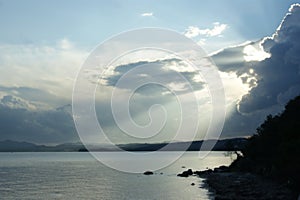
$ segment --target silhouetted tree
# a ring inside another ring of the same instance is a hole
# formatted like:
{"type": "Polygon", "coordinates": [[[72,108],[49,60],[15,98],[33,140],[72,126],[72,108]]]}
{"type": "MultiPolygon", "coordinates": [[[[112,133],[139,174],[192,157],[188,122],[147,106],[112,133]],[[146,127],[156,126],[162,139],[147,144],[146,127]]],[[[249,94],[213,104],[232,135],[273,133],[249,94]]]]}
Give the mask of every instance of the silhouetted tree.
{"type": "Polygon", "coordinates": [[[297,191],[300,191],[300,95],[287,104],[284,111],[281,114],[274,116],[269,115],[261,126],[257,129],[257,133],[250,138],[246,148],[242,151],[243,157],[236,160],[232,165],[233,168],[257,173],[284,181],[294,186],[297,191]]]}

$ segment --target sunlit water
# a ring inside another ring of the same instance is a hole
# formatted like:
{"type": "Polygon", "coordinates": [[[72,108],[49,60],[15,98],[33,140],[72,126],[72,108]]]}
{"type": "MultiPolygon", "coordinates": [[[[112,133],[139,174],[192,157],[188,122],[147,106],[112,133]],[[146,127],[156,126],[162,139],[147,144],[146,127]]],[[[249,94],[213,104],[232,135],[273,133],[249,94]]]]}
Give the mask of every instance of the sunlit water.
{"type": "MultiPolygon", "coordinates": [[[[225,156],[225,152],[212,152],[204,159],[198,158],[198,152],[187,152],[181,158],[171,165],[165,168],[155,172],[153,176],[148,176],[141,174],[131,174],[117,171],[109,168],[98,162],[88,153],[83,152],[65,153],[60,152],[56,153],[0,153],[0,199],[181,199],[211,199],[209,192],[203,187],[202,179],[195,177],[184,178],[178,177],[175,175],[185,170],[182,166],[196,170],[203,170],[207,168],[213,168],[222,165],[226,165],[230,164],[232,160],[229,156],[225,156]],[[190,184],[195,182],[195,187],[190,184]]],[[[170,156],[171,152],[163,152],[161,156],[170,156]]],[[[125,159],[121,152],[119,154],[120,158],[125,159]]],[[[108,156],[113,153],[104,153],[108,156]]]]}

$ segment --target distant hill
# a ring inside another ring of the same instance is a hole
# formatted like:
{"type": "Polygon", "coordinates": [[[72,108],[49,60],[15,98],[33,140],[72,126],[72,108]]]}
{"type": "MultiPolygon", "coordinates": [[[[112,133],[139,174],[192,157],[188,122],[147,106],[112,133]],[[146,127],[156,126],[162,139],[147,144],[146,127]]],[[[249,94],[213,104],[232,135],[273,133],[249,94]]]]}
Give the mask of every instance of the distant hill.
{"type": "Polygon", "coordinates": [[[20,152],[21,151],[34,151],[38,150],[38,149],[43,146],[39,146],[31,143],[25,142],[19,142],[8,140],[4,140],[6,141],[0,141],[0,150],[1,152],[12,151],[20,152]]]}
{"type": "MultiPolygon", "coordinates": [[[[141,144],[129,144],[119,145],[119,147],[125,150],[130,151],[155,151],[160,149],[164,147],[166,151],[184,151],[189,144],[190,143],[191,143],[187,150],[190,151],[199,151],[203,143],[203,141],[195,141],[191,142],[183,142],[167,143],[141,144]]],[[[202,148],[202,150],[210,150],[208,147],[212,144],[216,143],[213,148],[212,150],[217,151],[229,151],[240,150],[244,148],[246,144],[247,140],[248,139],[242,138],[232,138],[234,139],[214,140],[207,140],[205,144],[206,148],[202,148]]]]}
{"type": "Polygon", "coordinates": [[[25,142],[21,142],[9,140],[4,140],[6,141],[0,141],[0,152],[46,152],[62,151],[60,152],[67,151],[65,152],[78,151],[78,149],[85,147],[80,143],[71,143],[58,145],[54,146],[38,145],[31,143],[25,142]]]}
{"type": "MultiPolygon", "coordinates": [[[[0,152],[79,152],[77,151],[83,152],[88,150],[85,147],[82,143],[68,143],[60,144],[55,146],[37,145],[32,143],[24,142],[20,142],[8,140],[0,141],[0,152]]],[[[165,151],[184,151],[190,142],[177,142],[173,143],[147,143],[125,144],[121,144],[117,146],[123,150],[130,151],[155,151],[160,149],[168,145],[165,151]]],[[[248,140],[244,138],[232,138],[234,139],[214,140],[209,140],[205,142],[206,146],[210,146],[210,144],[216,143],[213,149],[215,151],[227,151],[242,150],[245,146],[248,140]]],[[[119,151],[114,147],[108,145],[90,145],[89,149],[92,151],[119,151]]],[[[199,151],[204,141],[192,141],[187,151],[199,151]]],[[[201,150],[209,150],[211,149],[204,148],[201,150]]]]}

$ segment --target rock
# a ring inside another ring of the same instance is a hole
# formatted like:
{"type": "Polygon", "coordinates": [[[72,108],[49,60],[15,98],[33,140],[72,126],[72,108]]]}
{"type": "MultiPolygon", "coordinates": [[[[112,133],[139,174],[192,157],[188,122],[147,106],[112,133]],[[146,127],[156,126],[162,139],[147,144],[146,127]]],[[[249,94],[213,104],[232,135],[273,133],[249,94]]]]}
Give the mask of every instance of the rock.
{"type": "Polygon", "coordinates": [[[229,167],[222,165],[224,166],[221,166],[217,168],[214,169],[214,172],[229,172],[229,167]]]}
{"type": "Polygon", "coordinates": [[[182,173],[177,175],[177,176],[182,177],[187,177],[191,175],[193,175],[193,173],[192,169],[188,169],[187,171],[182,172],[182,173]]]}
{"type": "Polygon", "coordinates": [[[241,199],[245,200],[262,199],[292,200],[296,197],[288,186],[276,181],[265,178],[255,174],[240,172],[213,172],[206,175],[205,184],[214,191],[215,195],[215,199],[241,199]]]}
{"type": "Polygon", "coordinates": [[[153,172],[151,171],[146,171],[142,174],[147,175],[153,175],[153,172]]]}
{"type": "Polygon", "coordinates": [[[204,176],[212,173],[214,171],[211,169],[207,169],[209,170],[199,171],[195,171],[194,174],[200,176],[204,176]]]}

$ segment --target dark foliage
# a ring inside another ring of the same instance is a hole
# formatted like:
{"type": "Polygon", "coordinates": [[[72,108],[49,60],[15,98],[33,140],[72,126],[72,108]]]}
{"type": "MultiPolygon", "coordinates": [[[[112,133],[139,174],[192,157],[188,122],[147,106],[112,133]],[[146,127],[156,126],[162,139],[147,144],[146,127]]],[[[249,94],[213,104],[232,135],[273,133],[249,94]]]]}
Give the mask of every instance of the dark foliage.
{"type": "Polygon", "coordinates": [[[300,95],[287,104],[283,113],[279,115],[273,116],[269,115],[261,126],[257,130],[257,134],[251,137],[245,149],[242,150],[243,156],[236,160],[232,165],[232,169],[244,171],[250,171],[282,181],[294,187],[298,191],[300,191],[300,95]]]}

